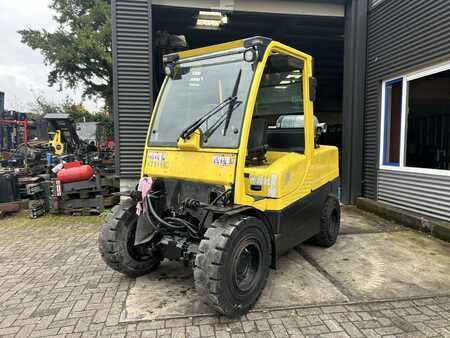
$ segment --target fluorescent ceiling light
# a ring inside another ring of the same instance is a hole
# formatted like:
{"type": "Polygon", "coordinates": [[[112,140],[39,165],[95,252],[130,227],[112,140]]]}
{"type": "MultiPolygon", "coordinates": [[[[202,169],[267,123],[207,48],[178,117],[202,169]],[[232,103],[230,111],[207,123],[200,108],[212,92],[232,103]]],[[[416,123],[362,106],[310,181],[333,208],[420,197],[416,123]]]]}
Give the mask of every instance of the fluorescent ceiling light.
{"type": "Polygon", "coordinates": [[[292,74],[288,74],[286,78],[291,79],[289,78],[297,79],[301,78],[301,75],[292,74]]]}
{"type": "Polygon", "coordinates": [[[221,12],[209,11],[199,11],[199,16],[211,16],[220,18],[222,17],[222,13],[221,12]]]}
{"type": "Polygon", "coordinates": [[[228,23],[228,17],[220,12],[208,11],[199,11],[199,15],[198,16],[196,25],[198,26],[215,27],[215,28],[219,27],[228,23]]]}
{"type": "Polygon", "coordinates": [[[219,21],[210,20],[198,19],[196,25],[199,26],[204,26],[219,27],[221,24],[221,22],[219,21]]]}

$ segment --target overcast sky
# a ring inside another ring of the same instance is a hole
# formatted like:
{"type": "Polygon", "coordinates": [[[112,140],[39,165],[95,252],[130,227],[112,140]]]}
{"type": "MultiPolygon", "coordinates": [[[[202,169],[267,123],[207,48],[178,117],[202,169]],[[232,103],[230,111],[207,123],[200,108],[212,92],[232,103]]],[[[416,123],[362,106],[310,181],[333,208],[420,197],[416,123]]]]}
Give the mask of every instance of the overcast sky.
{"type": "MultiPolygon", "coordinates": [[[[75,90],[66,89],[59,93],[59,86],[47,87],[47,77],[49,68],[44,65],[42,57],[38,51],[34,51],[20,42],[20,36],[17,31],[25,28],[55,30],[55,23],[52,19],[53,12],[48,7],[50,0],[0,0],[0,91],[5,92],[5,108],[20,111],[29,111],[36,96],[43,95],[51,102],[61,103],[65,96],[69,96],[78,102],[81,98],[81,89],[75,90]]],[[[90,110],[96,111],[101,105],[100,100],[85,100],[84,105],[90,110]]]]}

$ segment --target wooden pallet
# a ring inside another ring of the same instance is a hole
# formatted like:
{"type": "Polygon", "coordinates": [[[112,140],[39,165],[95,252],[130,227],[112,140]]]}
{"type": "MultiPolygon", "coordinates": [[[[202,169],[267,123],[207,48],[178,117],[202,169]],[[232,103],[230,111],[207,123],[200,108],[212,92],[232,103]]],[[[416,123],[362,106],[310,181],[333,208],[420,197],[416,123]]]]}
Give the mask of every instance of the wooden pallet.
{"type": "Polygon", "coordinates": [[[5,214],[17,212],[21,209],[21,201],[13,201],[15,202],[0,203],[0,217],[3,217],[5,214]]]}

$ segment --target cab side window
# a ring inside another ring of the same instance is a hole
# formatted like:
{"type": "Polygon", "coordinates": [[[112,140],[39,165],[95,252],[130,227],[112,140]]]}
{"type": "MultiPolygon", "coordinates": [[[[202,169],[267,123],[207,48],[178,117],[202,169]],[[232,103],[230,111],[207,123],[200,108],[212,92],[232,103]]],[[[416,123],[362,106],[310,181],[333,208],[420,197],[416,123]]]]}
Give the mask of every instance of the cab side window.
{"type": "Polygon", "coordinates": [[[303,76],[303,61],[286,55],[278,54],[274,54],[270,56],[263,74],[257,98],[253,117],[254,120],[263,119],[266,121],[266,139],[268,150],[279,151],[304,153],[305,140],[304,131],[303,76]]]}
{"type": "Polygon", "coordinates": [[[303,87],[302,83],[303,69],[303,62],[290,56],[275,54],[270,57],[267,63],[261,82],[259,91],[256,102],[255,115],[260,116],[270,116],[284,114],[303,114],[303,87]]]}

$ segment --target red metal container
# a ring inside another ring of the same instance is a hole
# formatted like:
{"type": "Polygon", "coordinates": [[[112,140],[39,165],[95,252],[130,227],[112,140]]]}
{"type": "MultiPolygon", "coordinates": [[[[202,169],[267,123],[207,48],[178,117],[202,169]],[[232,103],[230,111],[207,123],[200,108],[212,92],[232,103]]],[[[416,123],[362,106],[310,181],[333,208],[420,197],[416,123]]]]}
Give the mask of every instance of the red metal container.
{"type": "Polygon", "coordinates": [[[82,162],[78,161],[71,161],[73,162],[68,162],[64,163],[64,169],[67,169],[75,167],[80,167],[82,164],[82,162]]]}
{"type": "Polygon", "coordinates": [[[69,183],[82,181],[91,179],[94,174],[93,168],[89,165],[81,165],[81,162],[77,165],[72,163],[70,164],[68,163],[64,165],[64,169],[60,170],[57,174],[57,179],[62,183],[69,183]]]}

